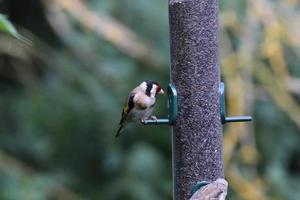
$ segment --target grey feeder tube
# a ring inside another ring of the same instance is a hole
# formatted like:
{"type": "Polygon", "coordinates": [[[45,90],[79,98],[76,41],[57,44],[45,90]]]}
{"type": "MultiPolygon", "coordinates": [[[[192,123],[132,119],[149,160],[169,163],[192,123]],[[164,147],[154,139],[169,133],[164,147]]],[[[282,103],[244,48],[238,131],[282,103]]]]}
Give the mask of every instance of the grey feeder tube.
{"type": "Polygon", "coordinates": [[[219,93],[220,73],[219,75],[218,16],[218,0],[169,0],[169,12],[171,55],[171,81],[176,87],[178,95],[178,116],[172,130],[173,166],[174,200],[186,200],[192,197],[191,191],[194,185],[199,181],[214,181],[218,178],[223,176],[223,141],[221,127],[219,93]]]}

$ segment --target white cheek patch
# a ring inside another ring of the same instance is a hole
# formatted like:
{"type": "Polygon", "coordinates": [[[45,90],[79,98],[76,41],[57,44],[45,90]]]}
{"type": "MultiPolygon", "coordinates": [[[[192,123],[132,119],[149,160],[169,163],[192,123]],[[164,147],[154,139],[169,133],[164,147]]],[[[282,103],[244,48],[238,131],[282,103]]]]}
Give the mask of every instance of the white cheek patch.
{"type": "Polygon", "coordinates": [[[157,90],[157,85],[153,84],[153,86],[150,93],[155,95],[157,90]]]}

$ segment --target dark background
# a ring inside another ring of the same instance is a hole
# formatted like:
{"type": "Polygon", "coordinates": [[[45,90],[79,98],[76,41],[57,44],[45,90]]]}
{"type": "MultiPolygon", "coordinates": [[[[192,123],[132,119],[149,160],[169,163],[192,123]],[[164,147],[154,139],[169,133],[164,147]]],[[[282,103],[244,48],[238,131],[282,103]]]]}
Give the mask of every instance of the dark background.
{"type": "MultiPolygon", "coordinates": [[[[159,200],[172,199],[172,177],[170,128],[166,126],[145,126],[134,124],[128,126],[125,133],[118,139],[114,139],[126,95],[133,88],[145,79],[157,80],[165,89],[169,81],[169,48],[168,11],[167,0],[85,0],[0,0],[0,12],[6,14],[15,25],[20,33],[32,41],[33,45],[27,45],[5,34],[0,34],[0,199],[7,200],[76,199],[98,199],[159,200]]],[[[230,1],[220,0],[220,38],[222,79],[226,84],[227,106],[228,114],[232,116],[246,114],[253,115],[254,123],[239,123],[224,126],[225,175],[230,187],[228,199],[262,200],[271,199],[281,199],[296,200],[300,199],[300,106],[299,102],[300,88],[300,56],[299,24],[300,18],[300,4],[298,0],[273,1],[269,0],[234,0],[230,1]]],[[[159,116],[165,116],[167,97],[160,97],[154,112],[159,116]]]]}

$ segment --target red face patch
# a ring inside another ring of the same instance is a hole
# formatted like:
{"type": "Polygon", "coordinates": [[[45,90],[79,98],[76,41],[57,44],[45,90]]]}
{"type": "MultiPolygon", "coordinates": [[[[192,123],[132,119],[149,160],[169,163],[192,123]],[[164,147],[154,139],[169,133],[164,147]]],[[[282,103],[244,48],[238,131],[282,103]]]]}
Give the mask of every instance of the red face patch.
{"type": "Polygon", "coordinates": [[[155,84],[157,87],[156,94],[160,92],[161,90],[161,86],[159,84],[155,84]]]}

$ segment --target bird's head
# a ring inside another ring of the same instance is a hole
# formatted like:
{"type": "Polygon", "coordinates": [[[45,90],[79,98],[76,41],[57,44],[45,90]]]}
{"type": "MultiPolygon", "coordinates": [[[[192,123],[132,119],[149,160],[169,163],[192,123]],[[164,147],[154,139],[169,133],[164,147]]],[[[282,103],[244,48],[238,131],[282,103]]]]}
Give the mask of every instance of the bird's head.
{"type": "Polygon", "coordinates": [[[140,86],[147,96],[151,97],[155,97],[156,94],[164,94],[164,92],[160,85],[156,82],[151,80],[147,80],[140,84],[140,86]]]}

